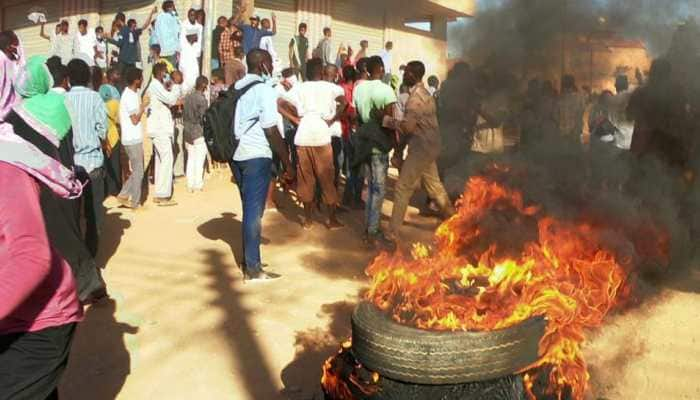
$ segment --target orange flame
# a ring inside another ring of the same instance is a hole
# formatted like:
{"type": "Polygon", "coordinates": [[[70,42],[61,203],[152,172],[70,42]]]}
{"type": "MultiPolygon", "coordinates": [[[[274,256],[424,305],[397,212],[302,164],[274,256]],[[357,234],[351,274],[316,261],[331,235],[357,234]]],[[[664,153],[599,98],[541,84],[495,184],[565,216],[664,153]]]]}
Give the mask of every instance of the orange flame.
{"type": "Polygon", "coordinates": [[[485,177],[474,177],[469,180],[457,214],[437,228],[435,249],[419,244],[414,245],[410,258],[397,254],[380,254],[366,271],[373,281],[367,297],[380,308],[390,313],[397,322],[423,329],[457,331],[485,331],[510,327],[534,316],[544,315],[549,323],[540,345],[540,360],[526,369],[525,381],[531,400],[536,398],[532,389],[536,374],[546,373],[547,396],[583,399],[589,378],[581,347],[585,339],[584,330],[600,326],[610,310],[629,296],[630,288],[627,282],[628,260],[620,261],[613,251],[607,249],[596,228],[590,224],[566,222],[544,215],[540,207],[525,204],[521,193],[485,177]]]}

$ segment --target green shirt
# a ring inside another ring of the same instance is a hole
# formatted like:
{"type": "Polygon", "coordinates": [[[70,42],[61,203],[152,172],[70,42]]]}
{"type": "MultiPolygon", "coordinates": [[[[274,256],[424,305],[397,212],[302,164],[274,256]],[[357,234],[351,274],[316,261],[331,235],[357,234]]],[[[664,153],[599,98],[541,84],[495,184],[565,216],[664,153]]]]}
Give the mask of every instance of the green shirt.
{"type": "Polygon", "coordinates": [[[397,103],[397,96],[393,89],[388,85],[379,80],[368,80],[360,83],[355,89],[353,94],[353,98],[357,112],[364,124],[371,119],[371,114],[373,110],[380,110],[393,103],[397,103]]]}

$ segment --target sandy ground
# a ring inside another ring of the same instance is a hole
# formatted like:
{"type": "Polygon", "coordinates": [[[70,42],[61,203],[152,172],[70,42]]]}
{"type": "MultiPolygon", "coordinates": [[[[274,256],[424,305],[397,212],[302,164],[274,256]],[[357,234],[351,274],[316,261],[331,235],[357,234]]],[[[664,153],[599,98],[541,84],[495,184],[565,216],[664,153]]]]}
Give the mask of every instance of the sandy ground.
{"type": "MultiPolygon", "coordinates": [[[[234,185],[223,175],[208,180],[205,193],[185,194],[181,182],[175,187],[179,206],[168,208],[149,206],[137,212],[114,208],[109,211],[100,257],[113,300],[88,308],[84,322],[79,326],[61,394],[67,400],[212,399],[260,400],[271,399],[311,399],[317,391],[322,362],[337,349],[338,342],[349,336],[349,314],[366,282],[362,271],[374,254],[360,242],[361,212],[342,215],[348,228],[330,233],[318,223],[311,232],[303,231],[298,223],[299,210],[287,203],[282,211],[265,214],[263,256],[271,271],[281,273],[284,278],[271,283],[243,284],[235,260],[240,257],[240,202],[234,185]]],[[[665,285],[655,297],[641,307],[610,319],[608,326],[593,334],[587,349],[593,383],[590,399],[700,399],[700,290],[700,273],[696,272],[665,285]]],[[[417,216],[413,209],[404,233],[413,240],[428,240],[437,221],[417,216]]],[[[385,214],[390,211],[391,203],[386,201],[385,214]]]]}

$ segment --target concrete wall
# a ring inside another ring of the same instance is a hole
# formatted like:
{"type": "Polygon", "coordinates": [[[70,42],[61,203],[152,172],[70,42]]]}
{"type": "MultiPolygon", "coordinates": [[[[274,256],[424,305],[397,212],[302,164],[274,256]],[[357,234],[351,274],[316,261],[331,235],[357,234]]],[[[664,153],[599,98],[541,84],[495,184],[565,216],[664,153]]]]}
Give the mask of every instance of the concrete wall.
{"type": "MultiPolygon", "coordinates": [[[[475,0],[353,0],[363,9],[369,12],[383,14],[383,42],[390,40],[394,42],[394,71],[398,71],[400,65],[412,60],[418,59],[425,62],[429,74],[436,74],[444,79],[447,69],[447,22],[456,15],[473,14],[475,10],[475,0]],[[433,32],[425,32],[404,26],[405,21],[432,17],[433,25],[433,32]]],[[[104,10],[105,0],[40,0],[35,3],[45,2],[53,6],[51,21],[56,21],[59,17],[69,19],[73,28],[79,18],[87,18],[93,27],[100,23],[108,29],[114,10],[104,10]]],[[[332,25],[334,0],[297,0],[297,22],[304,21],[309,23],[312,47],[317,43],[322,27],[332,25]]],[[[37,39],[38,28],[26,22],[20,27],[15,24],[9,25],[6,17],[1,17],[0,24],[6,25],[2,29],[17,29],[24,42],[34,41],[37,45],[31,48],[39,52],[48,51],[48,42],[37,39]]],[[[211,11],[207,3],[215,0],[177,0],[178,8],[183,18],[186,9],[193,5],[204,6],[206,11],[211,11]]],[[[129,17],[137,13],[139,18],[149,4],[162,4],[161,0],[149,1],[130,0],[123,3],[136,2],[140,4],[138,10],[123,9],[129,17]]],[[[29,6],[25,0],[0,0],[0,11],[12,7],[16,14],[23,14],[17,12],[17,7],[29,6]]],[[[254,12],[255,0],[243,0],[248,6],[248,15],[254,12]]],[[[357,25],[359,31],[364,27],[362,18],[356,18],[352,21],[344,21],[357,25]]],[[[347,38],[337,37],[336,42],[347,42],[347,38]]],[[[216,10],[214,15],[208,16],[215,18],[222,13],[216,10]]],[[[148,37],[144,34],[142,47],[144,47],[148,37]]],[[[107,3],[119,3],[112,0],[107,3]]],[[[54,26],[48,23],[46,28],[54,26]]]]}

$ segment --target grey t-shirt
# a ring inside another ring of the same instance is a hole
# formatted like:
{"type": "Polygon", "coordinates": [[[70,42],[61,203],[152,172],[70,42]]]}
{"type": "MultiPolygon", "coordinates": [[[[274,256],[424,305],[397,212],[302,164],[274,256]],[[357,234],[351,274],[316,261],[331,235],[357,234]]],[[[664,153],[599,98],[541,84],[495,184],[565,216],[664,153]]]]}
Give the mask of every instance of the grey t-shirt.
{"type": "Polygon", "coordinates": [[[208,107],[208,102],[204,95],[200,92],[195,90],[185,97],[183,113],[184,135],[184,140],[190,143],[203,136],[203,117],[208,107]]]}

